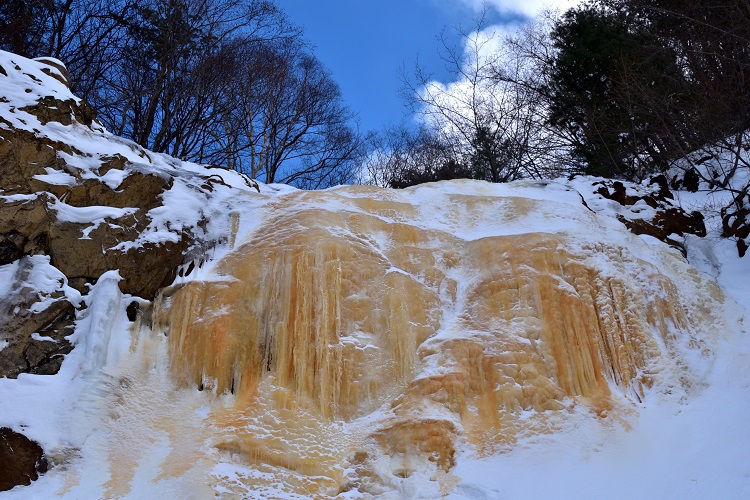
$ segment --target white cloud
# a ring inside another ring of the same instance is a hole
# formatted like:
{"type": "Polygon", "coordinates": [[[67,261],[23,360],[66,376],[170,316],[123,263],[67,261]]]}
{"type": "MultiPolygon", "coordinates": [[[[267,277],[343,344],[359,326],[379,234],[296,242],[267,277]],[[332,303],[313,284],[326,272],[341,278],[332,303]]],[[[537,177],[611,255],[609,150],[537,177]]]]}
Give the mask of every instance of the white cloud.
{"type": "MultiPolygon", "coordinates": [[[[546,8],[562,12],[581,3],[581,0],[452,0],[480,11],[486,6],[502,14],[515,14],[512,21],[484,27],[481,31],[466,34],[463,39],[464,47],[463,59],[454,70],[453,78],[446,81],[426,81],[419,90],[419,96],[423,106],[416,119],[456,141],[453,148],[471,150],[471,136],[465,133],[481,122],[510,136],[519,128],[537,119],[538,108],[528,100],[527,93],[519,92],[518,87],[498,82],[493,69],[499,68],[519,76],[534,70],[531,62],[517,59],[517,55],[506,41],[508,37],[520,35],[519,31],[527,24],[516,16],[522,15],[530,19],[542,14],[546,8]]],[[[554,144],[543,130],[538,130],[530,140],[548,147],[554,144]]],[[[539,26],[542,30],[547,25],[543,21],[539,26]]],[[[523,129],[518,133],[525,133],[523,129]]]]}
{"type": "Polygon", "coordinates": [[[582,0],[457,0],[462,3],[471,7],[478,11],[482,9],[484,5],[494,9],[501,13],[517,13],[532,17],[540,13],[545,8],[549,8],[558,9],[563,11],[580,3],[582,0]]]}

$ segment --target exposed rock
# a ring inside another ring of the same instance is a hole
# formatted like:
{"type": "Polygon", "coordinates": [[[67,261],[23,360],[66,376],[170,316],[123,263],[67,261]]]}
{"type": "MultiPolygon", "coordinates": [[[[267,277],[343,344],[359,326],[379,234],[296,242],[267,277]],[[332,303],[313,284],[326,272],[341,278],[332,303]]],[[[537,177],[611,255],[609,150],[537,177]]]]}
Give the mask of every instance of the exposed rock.
{"type": "Polygon", "coordinates": [[[645,202],[648,206],[655,209],[659,208],[665,204],[669,204],[669,200],[675,199],[670,191],[666,178],[662,174],[651,178],[650,186],[657,185],[658,191],[643,195],[638,194],[628,195],[625,185],[619,181],[601,181],[597,184],[601,185],[596,192],[606,198],[616,201],[622,205],[631,206],[641,201],[645,202]],[[611,185],[612,191],[608,190],[611,185]]]}
{"type": "Polygon", "coordinates": [[[50,235],[50,253],[53,265],[63,271],[70,281],[71,286],[82,292],[87,290],[86,284],[94,283],[101,274],[111,269],[118,269],[123,279],[120,283],[120,290],[125,293],[151,299],[155,296],[158,289],[174,280],[177,268],[184,261],[184,253],[189,245],[188,235],[176,243],[168,242],[161,244],[146,243],[142,246],[124,252],[111,249],[123,241],[133,241],[148,224],[132,216],[113,220],[107,224],[103,224],[89,233],[90,239],[80,239],[81,231],[80,225],[69,223],[63,223],[53,228],[50,235]]]}
{"type": "Polygon", "coordinates": [[[19,485],[28,485],[39,478],[39,474],[45,473],[47,469],[47,463],[40,445],[25,436],[6,427],[1,427],[0,432],[0,491],[7,491],[19,485]]]}
{"type": "Polygon", "coordinates": [[[672,235],[683,236],[688,233],[703,237],[707,235],[703,215],[699,212],[686,213],[682,208],[672,204],[673,197],[666,178],[661,174],[652,178],[646,193],[634,192],[630,194],[622,182],[609,180],[597,182],[598,187],[596,193],[607,199],[613,200],[625,207],[633,207],[640,203],[644,204],[656,212],[650,217],[640,217],[640,209],[631,210],[618,215],[618,219],[634,234],[652,236],[679,250],[685,255],[686,251],[682,243],[671,237],[672,235]],[[656,191],[650,186],[656,186],[656,191]]]}
{"type": "MultiPolygon", "coordinates": [[[[42,194],[29,200],[12,201],[0,204],[0,265],[7,264],[25,255],[45,254],[52,256],[52,264],[70,278],[72,286],[82,292],[86,292],[85,283],[92,283],[103,273],[111,269],[119,269],[124,279],[121,286],[123,292],[152,299],[160,286],[174,276],[176,269],[183,261],[183,255],[190,243],[190,235],[184,235],[176,242],[166,242],[162,244],[148,244],[125,251],[111,250],[121,242],[134,241],[151,221],[147,216],[148,209],[158,198],[153,195],[155,185],[164,184],[163,180],[155,176],[135,176],[130,188],[109,196],[114,205],[127,205],[129,193],[139,201],[148,202],[134,213],[108,220],[87,232],[87,237],[83,237],[90,224],[60,221],[51,207],[58,199],[50,194],[42,194]]],[[[78,203],[88,200],[92,206],[97,201],[91,191],[99,191],[98,187],[87,192],[82,190],[75,194],[78,203]]]]}
{"type": "Polygon", "coordinates": [[[160,288],[172,282],[189,249],[198,254],[213,243],[202,243],[208,219],[201,211],[199,202],[193,205],[188,219],[165,220],[160,209],[179,178],[178,200],[204,199],[219,190],[225,193],[233,189],[225,180],[226,171],[209,173],[193,164],[184,169],[179,161],[149,152],[133,143],[108,134],[96,121],[93,108],[53,80],[70,87],[70,76],[61,62],[50,58],[33,61],[3,52],[0,91],[0,203],[0,266],[16,266],[14,282],[9,285],[11,295],[1,302],[0,339],[4,346],[0,369],[0,376],[15,377],[20,373],[55,373],[71,346],[64,338],[71,333],[80,302],[73,297],[83,295],[106,271],[117,270],[122,278],[119,285],[123,293],[152,300],[160,288]],[[55,290],[34,290],[34,281],[23,278],[37,265],[61,278],[55,290]],[[46,261],[33,261],[36,256],[45,256],[46,261]]]}
{"type": "Polygon", "coordinates": [[[0,265],[7,264],[19,259],[24,255],[22,249],[25,245],[25,237],[14,231],[12,231],[5,235],[4,235],[2,240],[0,240],[0,265]]]}
{"type": "Polygon", "coordinates": [[[140,305],[137,301],[133,301],[126,307],[126,312],[128,320],[132,322],[136,320],[140,309],[140,305]]]}
{"type": "MultiPolygon", "coordinates": [[[[44,186],[52,192],[64,190],[57,198],[64,199],[67,204],[78,207],[98,205],[109,206],[118,208],[135,207],[145,214],[150,209],[160,205],[159,195],[172,187],[172,180],[158,175],[138,172],[132,172],[114,189],[96,180],[90,179],[81,180],[80,184],[68,187],[54,186],[44,186]]],[[[125,158],[117,157],[108,162],[104,163],[103,167],[110,167],[114,163],[121,171],[125,158]]]]}
{"type": "MultiPolygon", "coordinates": [[[[51,256],[52,264],[70,278],[71,285],[84,293],[86,284],[94,282],[104,271],[119,268],[123,279],[121,291],[151,299],[162,284],[174,277],[176,269],[182,262],[184,252],[190,244],[190,235],[182,234],[173,242],[146,245],[126,251],[111,250],[120,243],[136,240],[151,221],[148,212],[161,204],[160,195],[172,187],[172,178],[140,171],[122,172],[122,182],[110,185],[97,178],[82,178],[80,172],[67,166],[58,153],[76,154],[75,149],[68,145],[42,138],[24,130],[0,130],[0,165],[4,174],[0,180],[0,189],[4,195],[24,195],[0,201],[0,265],[10,263],[25,255],[45,254],[51,256]],[[92,228],[90,224],[60,220],[55,208],[60,201],[73,207],[96,207],[133,208],[130,212],[120,217],[110,218],[92,228]],[[70,183],[57,184],[44,181],[50,172],[69,176],[70,183]]],[[[71,101],[63,103],[50,99],[41,101],[32,111],[43,121],[54,120],[67,125],[73,121],[89,125],[94,117],[86,111],[88,104],[71,101]]],[[[124,171],[127,161],[121,154],[102,159],[99,171],[103,175],[113,170],[124,171]]]]}
{"type": "Polygon", "coordinates": [[[748,237],[750,237],[750,222],[747,217],[750,216],[750,203],[746,203],[746,193],[740,192],[735,198],[733,202],[730,206],[722,208],[721,212],[722,220],[722,237],[729,238],[733,238],[737,241],[738,255],[743,258],[748,248],[748,237]]]}
{"type": "MultiPolygon", "coordinates": [[[[697,192],[699,188],[701,179],[695,168],[690,168],[685,170],[682,176],[678,175],[673,176],[671,183],[673,189],[683,189],[689,192],[697,192]]],[[[704,161],[711,158],[710,157],[702,159],[704,161]]]]}
{"type": "Polygon", "coordinates": [[[677,235],[682,236],[686,234],[694,234],[701,237],[706,236],[706,230],[703,215],[699,212],[695,211],[689,214],[678,208],[671,208],[663,211],[659,211],[651,221],[643,220],[629,220],[624,217],[619,218],[634,234],[644,234],[652,236],[667,243],[685,253],[685,250],[681,243],[671,238],[670,235],[677,235]]]}
{"type": "Polygon", "coordinates": [[[49,254],[49,235],[51,224],[48,206],[44,195],[29,200],[9,201],[0,204],[0,265],[8,264],[26,255],[49,254]]]}
{"type": "Polygon", "coordinates": [[[21,373],[28,373],[44,375],[50,375],[58,372],[66,354],[72,350],[72,345],[64,338],[73,333],[73,322],[75,318],[75,309],[69,302],[61,300],[33,319],[20,317],[17,321],[20,328],[17,332],[17,337],[3,351],[2,362],[0,362],[0,370],[7,378],[15,378],[21,373]],[[40,326],[34,331],[35,335],[24,335],[36,325],[40,326]],[[19,342],[21,337],[26,337],[26,342],[19,342]]]}
{"type": "Polygon", "coordinates": [[[6,343],[0,358],[0,375],[10,378],[16,378],[20,373],[51,374],[57,373],[66,354],[71,351],[72,346],[65,337],[73,333],[75,314],[75,308],[66,295],[64,279],[61,273],[48,265],[46,257],[35,258],[23,257],[14,264],[16,268],[10,288],[11,292],[6,298],[0,298],[0,340],[6,343]],[[34,280],[31,275],[39,275],[43,273],[52,287],[41,290],[33,286],[34,280]],[[56,273],[58,280],[54,286],[56,273]]]}
{"type": "Polygon", "coordinates": [[[74,149],[70,146],[63,143],[40,137],[28,131],[15,129],[10,130],[0,127],[0,169],[3,174],[0,178],[0,186],[3,195],[24,194],[33,193],[32,185],[35,181],[33,176],[45,174],[45,169],[50,168],[64,170],[64,161],[58,158],[58,152],[72,153],[74,149]]]}
{"type": "Polygon", "coordinates": [[[45,96],[35,105],[21,108],[19,109],[37,117],[43,126],[50,122],[58,122],[63,125],[70,125],[75,122],[88,126],[92,125],[96,117],[96,112],[92,106],[85,101],[81,101],[77,102],[72,99],[62,100],[49,96],[45,96]]]}

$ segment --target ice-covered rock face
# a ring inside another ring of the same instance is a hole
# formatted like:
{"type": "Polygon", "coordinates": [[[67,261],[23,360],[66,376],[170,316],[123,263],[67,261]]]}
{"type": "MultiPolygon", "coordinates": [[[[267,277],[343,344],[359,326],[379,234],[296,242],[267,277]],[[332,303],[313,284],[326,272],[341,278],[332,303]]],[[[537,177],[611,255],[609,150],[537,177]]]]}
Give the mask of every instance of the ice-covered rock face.
{"type": "Polygon", "coordinates": [[[70,92],[70,77],[61,62],[51,58],[29,59],[0,50],[0,283],[0,345],[5,345],[0,363],[0,377],[17,377],[20,373],[49,374],[57,373],[63,358],[73,346],[65,339],[72,333],[77,314],[82,314],[80,296],[108,270],[121,270],[121,291],[150,301],[160,287],[171,283],[187,252],[200,253],[223,238],[223,220],[207,197],[217,200],[249,188],[239,174],[221,169],[208,169],[147,151],[137,145],[108,133],[95,119],[93,107],[70,92]],[[209,237],[212,224],[218,230],[209,237]]]}
{"type": "Polygon", "coordinates": [[[632,408],[649,390],[683,394],[696,388],[684,352],[710,356],[706,342],[720,323],[712,312],[722,301],[718,287],[700,277],[678,254],[664,245],[650,246],[611,219],[597,216],[585,208],[575,192],[557,184],[496,186],[466,181],[425,186],[399,192],[360,187],[286,194],[267,201],[271,216],[213,268],[213,279],[188,282],[158,304],[154,324],[168,335],[172,375],[184,385],[234,394],[235,404],[212,412],[213,445],[261,472],[245,478],[247,488],[281,483],[287,493],[332,495],[348,489],[378,493],[392,479],[431,467],[448,490],[455,451],[463,442],[482,455],[509,448],[521,437],[552,431],[575,408],[587,408],[601,422],[627,421],[632,408]]]}
{"type": "MultiPolygon", "coordinates": [[[[70,93],[63,75],[47,64],[0,51],[0,373],[0,424],[41,444],[51,470],[18,494],[20,498],[78,497],[85,498],[211,498],[215,496],[262,498],[358,497],[383,494],[383,498],[436,497],[464,486],[467,458],[521,450],[528,442],[582,428],[607,438],[647,416],[646,407],[667,400],[678,414],[709,379],[718,331],[735,330],[718,288],[688,265],[679,252],[647,236],[635,237],[624,226],[673,242],[673,225],[644,224],[661,213],[649,203],[651,187],[616,186],[591,178],[498,185],[466,181],[438,183],[397,191],[353,186],[321,192],[300,192],[283,186],[258,186],[237,173],[178,161],[107,133],[96,121],[92,108],[70,93]]],[[[564,443],[587,441],[591,434],[580,432],[564,443]]],[[[742,382],[748,363],[736,361],[742,382]]],[[[739,412],[728,427],[747,419],[739,412]]]]}

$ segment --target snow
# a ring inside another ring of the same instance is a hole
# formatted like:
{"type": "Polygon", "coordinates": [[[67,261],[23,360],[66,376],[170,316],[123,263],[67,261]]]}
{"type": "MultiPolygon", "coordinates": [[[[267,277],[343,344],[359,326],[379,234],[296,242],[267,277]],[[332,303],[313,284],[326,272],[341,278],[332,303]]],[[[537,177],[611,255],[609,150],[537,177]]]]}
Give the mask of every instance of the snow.
{"type": "Polygon", "coordinates": [[[63,83],[42,71],[42,69],[50,69],[54,71],[48,64],[27,59],[4,51],[0,51],[0,65],[7,75],[3,77],[3,96],[7,98],[7,102],[0,101],[0,116],[6,119],[19,121],[20,127],[31,131],[30,124],[39,121],[27,114],[21,114],[22,120],[11,110],[18,108],[35,105],[40,98],[47,96],[52,96],[61,100],[71,99],[77,102],[80,101],[63,83]]]}
{"type": "Polygon", "coordinates": [[[747,335],[739,334],[723,339],[716,356],[717,362],[708,377],[709,385],[701,394],[684,402],[663,401],[652,395],[639,409],[638,419],[631,428],[603,428],[593,422],[582,419],[569,429],[533,442],[523,443],[507,453],[485,460],[464,453],[458,460],[455,472],[463,480],[449,499],[518,498],[702,499],[707,498],[742,499],[750,496],[750,462],[746,460],[750,431],[742,422],[750,413],[749,363],[747,335]]]}
{"type": "MultiPolygon", "coordinates": [[[[712,234],[705,239],[687,238],[688,253],[702,272],[717,280],[726,294],[739,305],[727,305],[727,328],[713,346],[715,356],[691,360],[692,369],[703,376],[707,387],[686,398],[668,398],[654,391],[637,408],[637,415],[625,425],[617,423],[603,425],[583,413],[553,434],[526,438],[511,449],[489,457],[480,457],[466,450],[459,454],[453,474],[455,487],[447,499],[550,498],[750,498],[750,463],[745,458],[750,445],[750,429],[746,424],[750,411],[750,344],[741,319],[750,304],[750,261],[738,258],[733,244],[712,234]]],[[[114,271],[105,274],[83,299],[88,306],[71,339],[77,345],[55,377],[23,375],[17,380],[0,380],[0,399],[15,403],[0,412],[0,425],[24,426],[24,432],[48,449],[80,450],[74,466],[82,469],[77,486],[66,491],[61,475],[53,469],[30,487],[18,488],[7,494],[9,498],[52,497],[61,494],[74,498],[103,496],[106,490],[98,476],[107,477],[96,457],[106,453],[107,434],[113,431],[99,428],[101,397],[93,388],[119,371],[118,365],[132,352],[134,339],[123,312],[130,299],[123,297],[116,286],[120,276],[114,271]]],[[[602,230],[612,231],[641,258],[663,268],[662,253],[675,253],[653,237],[632,237],[615,219],[616,212],[602,203],[599,215],[579,209],[581,196],[570,184],[523,182],[500,186],[466,181],[427,185],[386,195],[417,207],[433,229],[446,230],[468,240],[532,230],[550,233],[576,233],[582,242],[595,242],[602,230]],[[477,197],[476,224],[469,227],[452,226],[451,215],[442,211],[443,199],[456,196],[477,197]],[[482,195],[498,195],[549,201],[543,214],[508,214],[503,204],[488,206],[481,204],[482,195]]],[[[167,456],[170,443],[166,436],[145,444],[134,459],[140,463],[127,498],[143,498],[168,489],[168,482],[155,476],[154,468],[167,456]]],[[[241,214],[237,243],[248,240],[271,211],[279,196],[297,195],[297,190],[267,190],[265,194],[235,198],[229,206],[241,214]]],[[[189,186],[182,187],[156,215],[159,222],[153,231],[159,233],[188,223],[208,207],[191,197],[189,186]]],[[[417,472],[381,498],[440,498],[439,486],[425,473],[417,472]]],[[[252,470],[220,460],[204,473],[229,478],[251,477],[252,470]]],[[[98,207],[77,211],[57,210],[90,222],[113,215],[98,207]]],[[[332,190],[342,198],[325,208],[346,211],[357,194],[344,188],[332,190]]],[[[208,412],[197,393],[181,392],[178,398],[194,398],[192,417],[200,422],[208,412]]],[[[210,265],[206,264],[181,281],[211,277],[210,265]]],[[[229,248],[213,250],[214,261],[228,252],[229,248]]],[[[38,277],[37,287],[44,289],[47,277],[38,277]]],[[[291,499],[282,490],[267,494],[291,499]]],[[[360,498],[355,492],[348,492],[339,498],[360,498]]],[[[227,212],[227,205],[208,208],[227,212]]],[[[12,272],[7,266],[1,267],[0,274],[12,272]]]]}
{"type": "Polygon", "coordinates": [[[0,304],[3,303],[3,299],[12,297],[22,291],[30,291],[36,294],[37,300],[31,307],[30,312],[37,313],[44,311],[54,302],[58,299],[59,292],[76,307],[81,301],[81,296],[78,291],[68,286],[68,278],[50,263],[50,256],[34,255],[25,257],[14,262],[0,267],[0,304]]]}
{"type": "MultiPolygon", "coordinates": [[[[706,386],[687,395],[670,397],[653,390],[642,403],[634,403],[633,418],[627,422],[603,425],[586,414],[574,415],[556,433],[526,438],[510,449],[486,458],[465,450],[458,455],[450,499],[593,498],[695,499],[702,498],[742,499],[750,496],[750,344],[743,318],[750,312],[750,257],[738,258],[734,242],[719,238],[716,220],[708,219],[709,235],[705,238],[685,237],[689,262],[705,276],[716,281],[727,298],[721,336],[711,340],[712,357],[694,356],[689,345],[679,346],[693,376],[701,378],[706,386]]],[[[132,440],[133,455],[123,458],[138,463],[127,498],[230,495],[231,491],[207,491],[204,485],[189,483],[186,487],[158,474],[158,467],[169,453],[174,431],[197,450],[208,446],[196,430],[209,413],[208,394],[172,386],[166,368],[164,339],[142,336],[126,318],[125,307],[136,298],[121,295],[117,270],[106,272],[84,297],[67,285],[67,279],[43,256],[29,256],[33,268],[24,284],[40,294],[34,311],[44,310],[59,290],[75,305],[86,302],[70,340],[75,346],[56,376],[22,374],[15,380],[0,378],[0,425],[19,429],[53,453],[50,459],[65,466],[55,467],[33,484],[0,494],[4,498],[97,498],[107,495],[108,439],[132,440]],[[184,424],[184,428],[159,430],[154,437],[139,432],[156,421],[149,410],[184,424]],[[119,384],[138,384],[142,400],[126,402],[117,400],[119,384]]],[[[79,178],[97,178],[115,190],[132,172],[146,172],[175,179],[173,187],[163,195],[163,205],[149,212],[152,222],[135,243],[123,243],[111,250],[123,251],[149,243],[174,241],[181,232],[205,223],[205,241],[226,241],[233,228],[231,213],[238,214],[236,245],[249,240],[260,226],[273,215],[274,200],[301,193],[283,185],[259,185],[260,195],[237,173],[178,162],[111,135],[98,124],[92,130],[79,125],[41,124],[34,116],[19,110],[45,96],[77,100],[64,85],[40,70],[45,65],[0,51],[0,64],[9,75],[2,82],[0,114],[11,126],[75,146],[80,154],[58,153],[71,167],[71,173],[49,170],[35,178],[49,184],[70,186],[79,178]],[[97,172],[103,161],[117,153],[130,161],[128,169],[97,172]],[[200,187],[210,175],[218,175],[226,185],[214,183],[210,196],[200,187]]],[[[631,217],[648,217],[653,210],[644,204],[625,207],[592,193],[594,178],[580,177],[542,182],[523,181],[499,186],[476,181],[443,182],[379,194],[414,206],[426,228],[449,232],[467,241],[531,231],[574,235],[581,247],[594,246],[603,232],[657,268],[671,273],[667,256],[677,253],[653,237],[632,237],[616,219],[626,209],[631,217]],[[509,213],[509,204],[482,202],[486,195],[546,201],[546,209],[529,214],[509,213]],[[469,225],[457,226],[444,200],[464,196],[476,200],[469,225]],[[582,197],[592,211],[581,210],[582,197]]],[[[57,199],[52,206],[61,220],[96,225],[135,212],[135,208],[74,207],[57,199]]],[[[417,472],[381,498],[441,498],[437,484],[425,473],[417,472]]],[[[232,250],[228,243],[203,249],[190,276],[178,277],[175,284],[196,279],[220,280],[210,265],[232,250]]],[[[236,464],[220,462],[188,464],[186,470],[233,479],[256,473],[236,464]]],[[[718,203],[713,193],[679,193],[674,203],[690,209],[718,203]]],[[[338,188],[330,191],[339,197],[324,207],[328,210],[349,211],[362,192],[338,188]]],[[[0,266],[0,300],[13,294],[19,262],[0,266]]],[[[33,195],[0,196],[7,201],[29,201],[33,195]]],[[[607,269],[607,262],[592,254],[599,268],[607,269]]],[[[339,498],[360,498],[355,490],[339,498]]],[[[0,338],[0,353],[9,343],[0,338]]],[[[291,498],[279,490],[278,497],[291,498]]]]}
{"type": "Polygon", "coordinates": [[[114,219],[135,213],[137,209],[133,208],[118,208],[106,206],[91,206],[77,207],[69,205],[61,201],[56,200],[52,207],[57,213],[57,219],[63,222],[88,223],[103,222],[107,218],[112,218],[114,219]]]}
{"type": "Polygon", "coordinates": [[[52,185],[71,186],[75,185],[76,181],[75,177],[67,173],[49,167],[45,167],[46,174],[39,174],[32,177],[35,179],[52,185]]]}

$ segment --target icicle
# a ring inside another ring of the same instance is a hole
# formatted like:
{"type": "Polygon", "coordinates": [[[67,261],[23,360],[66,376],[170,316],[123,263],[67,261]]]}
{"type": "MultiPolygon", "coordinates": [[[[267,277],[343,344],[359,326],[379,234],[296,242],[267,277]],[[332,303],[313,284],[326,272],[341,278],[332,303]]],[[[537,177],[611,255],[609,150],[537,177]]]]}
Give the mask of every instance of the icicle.
{"type": "MultiPolygon", "coordinates": [[[[483,454],[513,444],[521,432],[544,432],[551,427],[550,416],[578,400],[602,416],[613,408],[612,387],[639,402],[664,365],[662,360],[676,329],[688,328],[698,320],[684,314],[676,287],[649,264],[630,257],[626,250],[601,244],[598,264],[580,250],[572,251],[564,235],[536,233],[488,237],[468,241],[439,230],[429,230],[402,222],[415,214],[409,204],[359,198],[355,204],[374,213],[329,211],[319,208],[330,193],[302,193],[277,202],[277,214],[213,269],[223,279],[213,282],[190,281],[155,305],[155,323],[168,331],[172,374],[184,384],[234,394],[235,406],[228,414],[216,417],[228,434],[223,447],[239,450],[252,461],[343,480],[336,465],[355,448],[330,436],[330,425],[364,417],[388,404],[388,415],[368,438],[385,453],[404,455],[403,474],[409,474],[408,462],[418,455],[446,471],[453,465],[454,441],[460,432],[483,454]],[[645,297],[637,280],[648,282],[654,296],[645,297]]],[[[539,206],[537,202],[512,198],[505,201],[523,214],[539,206]]],[[[465,199],[456,198],[455,214],[465,213],[465,199]]]]}

